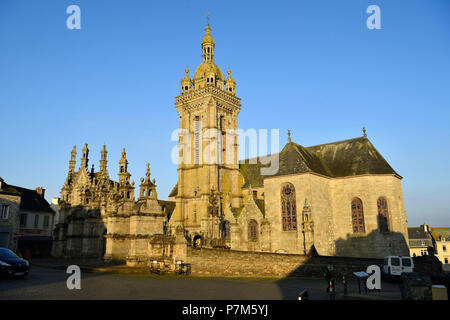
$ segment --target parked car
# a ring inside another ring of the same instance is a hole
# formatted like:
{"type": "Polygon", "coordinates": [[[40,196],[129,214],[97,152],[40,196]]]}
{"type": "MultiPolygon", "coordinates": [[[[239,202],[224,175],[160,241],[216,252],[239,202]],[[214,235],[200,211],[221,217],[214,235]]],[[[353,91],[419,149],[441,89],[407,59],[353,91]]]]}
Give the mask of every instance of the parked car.
{"type": "Polygon", "coordinates": [[[407,256],[388,256],[384,258],[383,265],[383,274],[387,277],[399,277],[405,272],[414,272],[414,263],[412,258],[407,256]]]}
{"type": "Polygon", "coordinates": [[[0,274],[12,277],[27,276],[30,270],[30,266],[28,261],[18,256],[12,251],[6,248],[0,248],[0,274]]]}

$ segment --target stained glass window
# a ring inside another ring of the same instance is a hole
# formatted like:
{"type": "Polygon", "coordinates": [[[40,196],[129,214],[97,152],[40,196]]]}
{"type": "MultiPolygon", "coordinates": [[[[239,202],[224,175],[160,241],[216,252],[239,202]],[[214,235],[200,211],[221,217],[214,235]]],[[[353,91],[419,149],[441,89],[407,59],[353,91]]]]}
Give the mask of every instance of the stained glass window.
{"type": "Polygon", "coordinates": [[[297,230],[296,207],[296,202],[295,189],[293,185],[289,183],[282,186],[281,192],[281,196],[282,218],[282,225],[283,231],[290,231],[297,230]]]}
{"type": "Polygon", "coordinates": [[[379,231],[382,232],[388,232],[389,230],[388,215],[389,217],[387,201],[384,197],[380,197],[377,202],[378,212],[378,219],[379,231]]]}
{"type": "Polygon", "coordinates": [[[351,204],[352,218],[353,232],[356,233],[365,233],[364,217],[362,201],[358,198],[356,198],[352,200],[351,204]]]}
{"type": "Polygon", "coordinates": [[[257,240],[258,238],[258,225],[256,221],[252,219],[252,220],[249,221],[248,226],[248,239],[251,240],[257,240]]]}

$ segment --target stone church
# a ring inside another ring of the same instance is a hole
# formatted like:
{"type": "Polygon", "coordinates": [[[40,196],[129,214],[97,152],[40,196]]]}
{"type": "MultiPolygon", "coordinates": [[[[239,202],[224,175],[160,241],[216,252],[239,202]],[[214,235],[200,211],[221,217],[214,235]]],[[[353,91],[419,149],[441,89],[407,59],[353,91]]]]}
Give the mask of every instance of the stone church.
{"type": "Polygon", "coordinates": [[[226,78],[214,62],[215,43],[208,23],[201,45],[202,61],[191,78],[187,67],[181,82],[180,95],[175,98],[175,106],[179,116],[178,167],[178,181],[169,196],[169,201],[157,200],[155,180],[151,181],[148,165],[145,179],[141,178],[139,198],[134,197],[134,182],[130,182],[125,151],[119,164],[119,182],[110,180],[106,165],[106,149],[101,150],[100,171],[88,170],[88,150],[85,144],[79,170],[75,171],[75,147],[71,157],[68,176],[61,191],[61,206],[65,219],[57,228],[54,250],[56,255],[75,256],[104,255],[105,258],[132,261],[143,261],[148,254],[147,245],[157,237],[170,239],[181,232],[186,240],[187,245],[226,248],[233,250],[304,254],[314,251],[321,255],[378,258],[388,255],[408,255],[407,227],[400,176],[387,162],[368,139],[366,134],[352,139],[307,147],[294,143],[289,135],[288,142],[280,152],[266,157],[238,160],[237,118],[242,105],[236,94],[236,81],[232,79],[229,68],[226,78]],[[269,174],[263,173],[264,169],[275,163],[278,170],[269,174]]]}

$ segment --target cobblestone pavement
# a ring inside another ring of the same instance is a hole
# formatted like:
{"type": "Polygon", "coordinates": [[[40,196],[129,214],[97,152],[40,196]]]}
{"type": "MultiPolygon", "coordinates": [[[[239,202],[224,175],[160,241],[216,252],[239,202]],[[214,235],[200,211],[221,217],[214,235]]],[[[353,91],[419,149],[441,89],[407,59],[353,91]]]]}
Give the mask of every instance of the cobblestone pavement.
{"type": "MultiPolygon", "coordinates": [[[[63,270],[44,267],[32,266],[30,274],[22,279],[0,279],[0,299],[155,299],[198,299],[207,300],[226,299],[234,300],[239,299],[246,300],[250,299],[263,300],[297,299],[298,293],[308,287],[310,299],[316,299],[323,300],[328,299],[325,289],[325,281],[320,279],[234,279],[200,278],[173,275],[163,276],[144,274],[118,274],[82,272],[80,290],[67,290],[66,281],[69,275],[63,270]]],[[[382,293],[374,292],[367,295],[358,293],[356,283],[349,283],[349,293],[347,297],[342,296],[342,286],[337,286],[337,299],[400,299],[400,292],[398,284],[384,283],[382,293]]]]}

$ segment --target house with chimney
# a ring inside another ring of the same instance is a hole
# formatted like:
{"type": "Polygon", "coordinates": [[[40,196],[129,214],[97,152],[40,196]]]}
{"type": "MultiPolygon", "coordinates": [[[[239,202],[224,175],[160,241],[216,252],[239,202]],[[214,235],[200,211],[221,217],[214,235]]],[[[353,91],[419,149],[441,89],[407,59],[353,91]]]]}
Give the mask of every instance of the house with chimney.
{"type": "Polygon", "coordinates": [[[45,198],[45,189],[38,187],[34,190],[8,184],[4,180],[0,178],[0,247],[6,247],[22,255],[26,258],[33,256],[49,256],[51,251],[53,223],[55,212],[45,198]]]}

